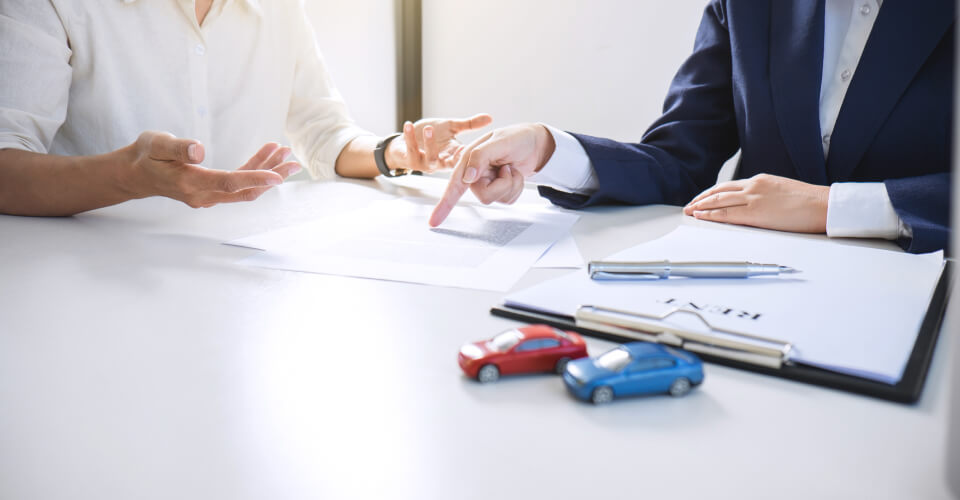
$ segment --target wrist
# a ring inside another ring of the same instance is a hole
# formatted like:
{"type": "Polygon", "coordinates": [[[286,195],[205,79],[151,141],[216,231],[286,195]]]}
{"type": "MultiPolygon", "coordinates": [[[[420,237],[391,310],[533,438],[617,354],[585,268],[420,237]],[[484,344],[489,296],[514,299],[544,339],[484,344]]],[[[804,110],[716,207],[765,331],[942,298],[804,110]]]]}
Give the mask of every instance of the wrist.
{"type": "Polygon", "coordinates": [[[392,170],[408,170],[406,147],[402,136],[399,136],[389,142],[384,152],[384,160],[388,168],[392,170]]]}
{"type": "Polygon", "coordinates": [[[817,196],[819,208],[817,218],[818,216],[817,225],[817,233],[826,233],[828,225],[829,202],[831,186],[827,185],[828,186],[819,186],[819,191],[817,196]]]}
{"type": "Polygon", "coordinates": [[[100,162],[107,172],[115,189],[132,199],[138,199],[147,197],[157,194],[152,192],[153,187],[146,179],[136,160],[137,152],[134,144],[103,155],[91,157],[91,160],[100,162]]]}
{"type": "Polygon", "coordinates": [[[556,143],[552,134],[546,126],[541,124],[535,125],[537,130],[535,134],[535,149],[538,153],[537,167],[534,172],[540,172],[543,167],[547,164],[554,153],[556,148],[556,143]]]}

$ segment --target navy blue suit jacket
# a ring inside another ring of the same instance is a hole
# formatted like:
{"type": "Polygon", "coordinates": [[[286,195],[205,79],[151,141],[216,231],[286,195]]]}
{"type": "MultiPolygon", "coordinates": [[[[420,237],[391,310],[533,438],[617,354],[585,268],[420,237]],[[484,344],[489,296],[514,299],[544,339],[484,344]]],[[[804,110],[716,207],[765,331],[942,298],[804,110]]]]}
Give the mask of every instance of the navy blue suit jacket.
{"type": "Polygon", "coordinates": [[[949,238],[955,11],[953,0],[885,0],[846,95],[830,141],[829,157],[824,159],[819,123],[819,98],[822,70],[824,27],[824,0],[714,0],[706,8],[691,56],[682,64],[669,89],[662,115],[635,145],[574,133],[589,155],[599,180],[599,191],[587,197],[541,187],[541,193],[560,206],[575,208],[602,203],[683,205],[714,183],[721,165],[740,149],[739,179],[765,172],[823,186],[836,182],[884,182],[896,213],[912,230],[913,238],[899,243],[911,253],[945,248],[949,238]]]}

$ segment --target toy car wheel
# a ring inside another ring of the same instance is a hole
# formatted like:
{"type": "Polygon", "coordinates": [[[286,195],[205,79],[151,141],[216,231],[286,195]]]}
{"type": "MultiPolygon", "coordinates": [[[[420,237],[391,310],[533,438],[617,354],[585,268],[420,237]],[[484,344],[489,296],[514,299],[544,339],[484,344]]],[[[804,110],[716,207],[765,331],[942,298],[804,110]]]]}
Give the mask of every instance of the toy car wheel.
{"type": "Polygon", "coordinates": [[[477,378],[479,382],[484,383],[489,383],[494,382],[498,380],[500,375],[499,369],[495,365],[489,364],[483,366],[478,372],[477,378]]]}
{"type": "Polygon", "coordinates": [[[591,401],[595,404],[606,404],[612,402],[614,396],[612,388],[608,386],[602,386],[595,388],[591,396],[591,401]]]}
{"type": "Polygon", "coordinates": [[[555,372],[558,374],[563,374],[565,370],[567,365],[570,361],[570,357],[564,357],[559,359],[556,363],[555,368],[555,372]]]}
{"type": "Polygon", "coordinates": [[[671,385],[669,391],[670,394],[675,397],[679,397],[684,395],[688,393],[691,387],[690,381],[686,378],[681,377],[675,380],[671,385]]]}

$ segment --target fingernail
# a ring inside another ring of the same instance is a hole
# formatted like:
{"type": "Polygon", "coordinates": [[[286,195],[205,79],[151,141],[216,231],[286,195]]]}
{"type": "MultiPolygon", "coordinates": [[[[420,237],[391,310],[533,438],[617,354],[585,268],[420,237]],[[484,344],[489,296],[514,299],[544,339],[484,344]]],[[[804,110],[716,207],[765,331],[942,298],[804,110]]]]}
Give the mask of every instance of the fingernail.
{"type": "Polygon", "coordinates": [[[199,161],[199,158],[197,152],[197,146],[196,144],[192,144],[188,146],[188,157],[190,161],[199,161]]]}
{"type": "Polygon", "coordinates": [[[282,178],[278,177],[272,177],[268,179],[267,184],[270,185],[277,185],[282,184],[283,180],[282,178]]]}
{"type": "Polygon", "coordinates": [[[693,212],[693,216],[698,218],[705,214],[706,211],[698,210],[697,210],[693,212]]]}
{"type": "Polygon", "coordinates": [[[289,175],[292,175],[297,173],[301,171],[302,169],[303,168],[299,165],[295,165],[297,166],[292,167],[289,175]]]}
{"type": "Polygon", "coordinates": [[[467,183],[471,183],[475,181],[477,174],[477,170],[471,167],[466,170],[463,177],[463,181],[467,183]]]}
{"type": "Polygon", "coordinates": [[[425,137],[430,138],[432,138],[433,134],[433,130],[430,128],[428,128],[424,130],[425,137]]]}

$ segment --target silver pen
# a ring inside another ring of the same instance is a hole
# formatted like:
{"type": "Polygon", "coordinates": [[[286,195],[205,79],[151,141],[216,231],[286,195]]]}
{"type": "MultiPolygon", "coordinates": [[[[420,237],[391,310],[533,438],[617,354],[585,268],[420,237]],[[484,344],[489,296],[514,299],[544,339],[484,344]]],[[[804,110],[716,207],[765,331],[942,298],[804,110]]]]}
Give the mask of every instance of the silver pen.
{"type": "Polygon", "coordinates": [[[774,264],[760,264],[748,262],[672,262],[665,260],[648,262],[615,262],[593,261],[588,264],[588,273],[592,280],[620,281],[651,280],[665,279],[671,276],[693,278],[746,278],[756,276],[762,276],[795,273],[800,271],[790,267],[774,264]]]}

